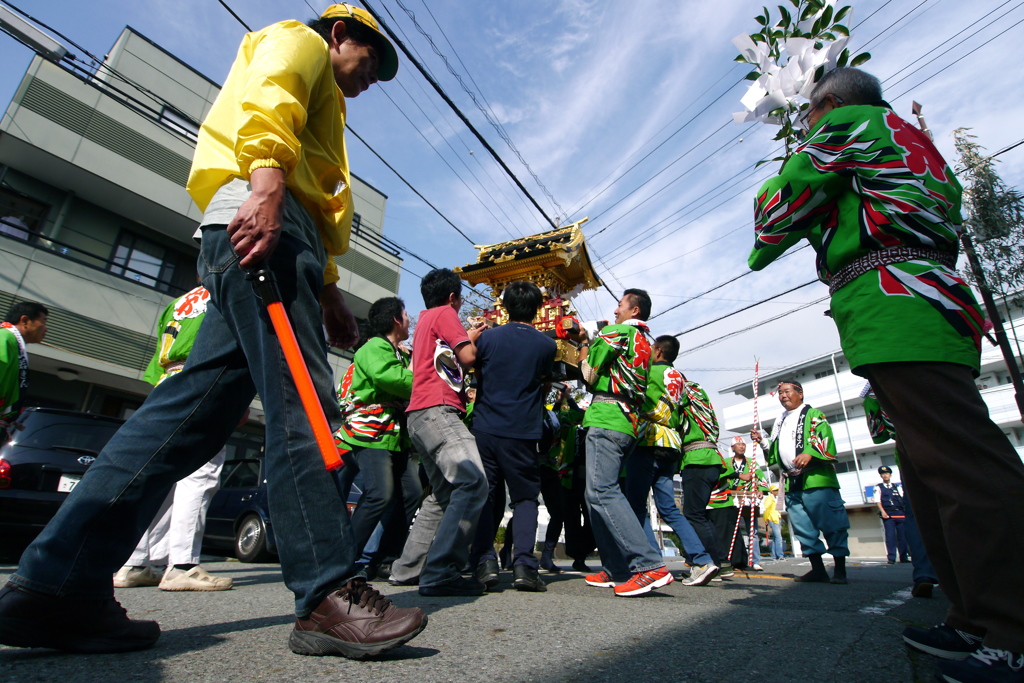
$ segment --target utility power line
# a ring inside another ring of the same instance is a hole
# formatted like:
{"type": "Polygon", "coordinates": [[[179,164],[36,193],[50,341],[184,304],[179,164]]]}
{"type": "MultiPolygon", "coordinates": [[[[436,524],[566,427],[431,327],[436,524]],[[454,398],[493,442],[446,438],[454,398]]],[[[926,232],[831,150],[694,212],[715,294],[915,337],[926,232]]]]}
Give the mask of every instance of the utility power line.
{"type": "Polygon", "coordinates": [[[756,307],[774,299],[781,297],[803,288],[821,282],[816,279],[764,299],[732,312],[719,317],[710,321],[700,324],[678,333],[672,336],[680,337],[698,330],[720,321],[756,307]]]}
{"type": "Polygon", "coordinates": [[[551,225],[553,229],[558,227],[558,223],[549,216],[487,141],[450,98],[436,81],[419,62],[379,14],[367,1],[363,0],[362,4],[373,16],[390,37],[422,75],[469,129],[515,183],[520,190],[531,202],[538,211],[551,225]]]}
{"type": "Polygon", "coordinates": [[[744,328],[727,334],[686,350],[680,352],[677,357],[681,357],[702,350],[732,337],[745,333],[762,326],[781,319],[790,315],[828,300],[829,296],[826,296],[795,308],[781,314],[776,315],[744,328]]]}

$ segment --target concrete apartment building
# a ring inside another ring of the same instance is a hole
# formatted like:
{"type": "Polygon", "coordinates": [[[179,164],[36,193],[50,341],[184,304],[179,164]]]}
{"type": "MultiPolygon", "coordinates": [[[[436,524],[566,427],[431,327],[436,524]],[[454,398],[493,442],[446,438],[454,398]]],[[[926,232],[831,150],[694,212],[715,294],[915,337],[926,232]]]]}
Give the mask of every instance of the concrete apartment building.
{"type": "MultiPolygon", "coordinates": [[[[184,190],[194,149],[196,132],[220,89],[215,83],[135,31],[125,28],[98,70],[89,71],[68,60],[54,61],[35,55],[0,123],[0,307],[4,314],[15,300],[39,300],[51,310],[46,342],[30,347],[30,386],[26,405],[43,405],[123,417],[131,413],[151,390],[141,377],[156,347],[155,326],[167,303],[195,286],[198,246],[192,238],[202,214],[184,190]]],[[[350,252],[336,259],[342,279],[338,283],[357,318],[366,316],[371,301],[398,292],[401,258],[382,242],[386,195],[352,176],[356,216],[350,252]]],[[[261,408],[257,400],[248,428],[248,452],[262,444],[261,408]]],[[[333,351],[330,358],[338,377],[349,363],[347,355],[333,351]]]]}
{"type": "MultiPolygon", "coordinates": [[[[763,430],[769,431],[783,409],[773,391],[782,379],[795,379],[803,384],[805,402],[824,412],[833,431],[838,451],[837,468],[842,495],[851,518],[850,549],[854,557],[885,557],[884,533],[875,502],[875,485],[881,482],[876,469],[884,464],[893,468],[893,481],[901,481],[895,458],[893,441],[878,445],[871,441],[860,395],[866,381],[852,373],[841,351],[837,350],[760,377],[758,404],[763,430]]],[[[981,375],[976,380],[993,420],[1001,427],[1024,460],[1024,424],[1018,411],[1006,364],[998,348],[983,339],[981,375]]],[[[747,435],[752,427],[754,403],[751,382],[746,382],[721,389],[722,394],[733,393],[741,400],[719,410],[723,430],[747,435]]],[[[1011,303],[1007,309],[1001,300],[998,305],[1007,321],[1006,329],[1011,345],[1017,353],[1024,344],[1024,309],[1011,303]]]]}

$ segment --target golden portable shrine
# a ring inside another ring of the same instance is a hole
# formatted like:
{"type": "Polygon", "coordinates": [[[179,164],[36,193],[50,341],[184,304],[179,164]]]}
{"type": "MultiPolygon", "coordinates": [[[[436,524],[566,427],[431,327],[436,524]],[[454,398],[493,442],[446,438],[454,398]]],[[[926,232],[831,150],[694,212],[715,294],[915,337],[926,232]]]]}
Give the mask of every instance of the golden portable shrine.
{"type": "Polygon", "coordinates": [[[588,218],[550,231],[491,245],[475,246],[479,251],[477,262],[454,270],[472,286],[483,284],[488,285],[495,300],[495,307],[481,313],[491,326],[506,323],[509,316],[500,301],[501,292],[512,282],[529,281],[540,287],[546,298],[534,322],[536,328],[555,338],[558,345],[556,374],[565,379],[574,379],[578,376],[576,347],[569,339],[569,334],[579,327],[578,316],[570,301],[580,292],[598,288],[603,284],[595,273],[588,254],[581,226],[588,218]]]}

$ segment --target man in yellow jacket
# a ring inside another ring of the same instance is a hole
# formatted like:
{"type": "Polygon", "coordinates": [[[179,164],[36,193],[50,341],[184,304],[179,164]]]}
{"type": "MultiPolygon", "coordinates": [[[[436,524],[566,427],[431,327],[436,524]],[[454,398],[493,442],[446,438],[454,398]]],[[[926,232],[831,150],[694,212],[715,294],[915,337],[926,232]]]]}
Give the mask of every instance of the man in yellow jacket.
{"type": "Polygon", "coordinates": [[[784,545],[781,530],[781,513],[778,507],[776,495],[779,489],[778,484],[774,483],[770,485],[768,494],[765,495],[763,503],[763,517],[768,528],[767,530],[770,534],[770,539],[772,559],[777,561],[784,559],[784,545]]]}
{"type": "Polygon", "coordinates": [[[211,300],[187,362],[175,381],[161,383],[109,443],[53,520],[23,556],[18,570],[0,593],[0,644],[25,647],[48,647],[79,652],[113,652],[151,647],[160,635],[155,621],[131,621],[113,598],[111,575],[124,563],[173,484],[215,456],[258,391],[266,413],[266,474],[284,581],[295,595],[296,622],[288,644],[295,653],[364,658],[407,642],[426,626],[426,615],[420,609],[399,609],[354,574],[355,550],[345,504],[324,465],[263,305],[256,298],[244,271],[265,263],[276,275],[284,303],[327,417],[340,424],[322,326],[331,344],[345,348],[356,341],[355,322],[334,282],[337,276],[330,257],[346,250],[352,213],[349,173],[344,143],[345,97],[356,97],[374,83],[394,77],[398,57],[368,12],[340,3],[309,24],[286,20],[245,36],[227,80],[201,129],[187,189],[202,211],[200,274],[211,300]]]}

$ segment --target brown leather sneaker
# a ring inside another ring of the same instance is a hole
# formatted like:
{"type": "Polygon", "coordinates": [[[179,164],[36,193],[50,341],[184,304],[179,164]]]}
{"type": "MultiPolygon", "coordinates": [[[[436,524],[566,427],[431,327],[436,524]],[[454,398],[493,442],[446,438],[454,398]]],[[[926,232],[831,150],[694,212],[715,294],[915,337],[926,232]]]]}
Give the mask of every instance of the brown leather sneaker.
{"type": "Polygon", "coordinates": [[[75,599],[54,597],[20,587],[8,582],[0,592],[0,644],[16,647],[49,648],[78,653],[115,653],[149,648],[155,644],[160,634],[159,625],[154,621],[141,621],[129,619],[123,607],[113,598],[99,599],[75,599]]]}
{"type": "Polygon", "coordinates": [[[290,649],[297,654],[318,656],[335,655],[353,659],[363,659],[402,645],[418,635],[427,625],[427,615],[420,608],[397,608],[362,578],[354,578],[343,587],[329,594],[307,619],[298,618],[289,640],[290,649]]]}

